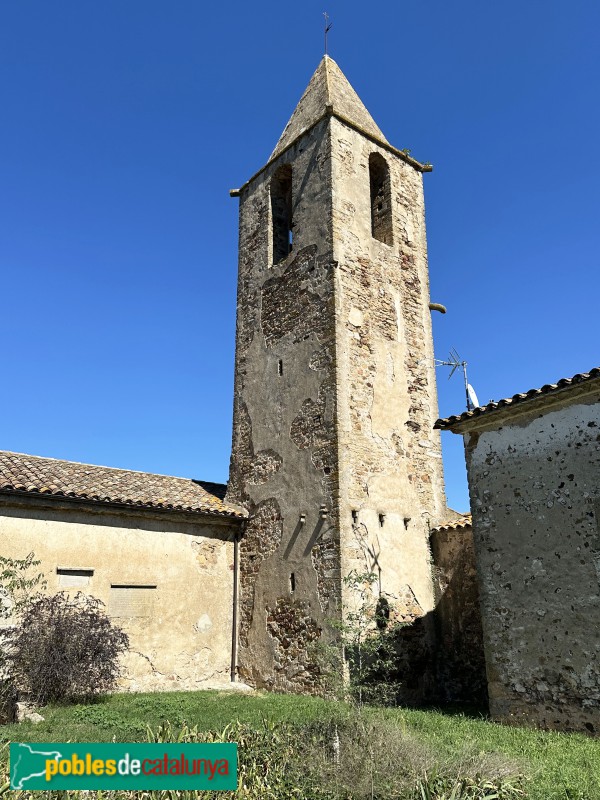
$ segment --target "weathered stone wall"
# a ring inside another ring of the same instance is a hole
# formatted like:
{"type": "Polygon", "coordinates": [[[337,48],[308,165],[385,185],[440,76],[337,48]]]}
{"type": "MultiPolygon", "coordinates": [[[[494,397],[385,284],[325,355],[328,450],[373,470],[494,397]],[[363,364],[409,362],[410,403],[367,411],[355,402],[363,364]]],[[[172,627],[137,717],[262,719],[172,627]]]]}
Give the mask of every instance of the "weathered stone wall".
{"type": "Polygon", "coordinates": [[[339,542],[336,524],[337,451],[335,429],[334,274],[331,239],[331,165],[329,128],[324,120],[255,178],[241,191],[236,360],[233,445],[228,498],[247,507],[251,515],[240,546],[240,588],[239,661],[241,676],[255,685],[289,691],[313,691],[316,679],[308,644],[328,629],[328,620],[339,613],[339,542]],[[283,164],[292,165],[292,251],[282,262],[273,264],[270,181],[283,164]]]}
{"type": "Polygon", "coordinates": [[[338,419],[340,458],[340,515],[343,575],[354,569],[374,571],[381,578],[374,587],[406,613],[404,597],[415,597],[419,615],[432,610],[434,604],[428,540],[429,529],[442,521],[446,513],[439,432],[432,430],[438,411],[433,359],[422,175],[409,164],[336,118],[332,119],[332,178],[334,187],[333,222],[336,292],[336,331],[338,419]],[[369,158],[375,152],[389,165],[391,205],[391,245],[372,237],[369,158]]]}
{"type": "Polygon", "coordinates": [[[577,729],[598,734],[600,730],[600,504],[600,388],[596,392],[548,399],[548,406],[490,415],[465,435],[468,472],[480,585],[490,708],[494,718],[507,722],[529,722],[548,728],[577,729]]]}
{"type": "Polygon", "coordinates": [[[72,593],[79,591],[95,596],[105,603],[107,612],[129,635],[131,648],[124,661],[123,689],[134,691],[187,690],[226,685],[230,681],[233,594],[233,537],[239,525],[186,518],[182,515],[102,510],[59,501],[44,504],[34,499],[13,499],[3,495],[0,499],[0,552],[11,557],[21,558],[33,551],[46,578],[48,592],[65,591],[72,593]],[[85,576],[70,575],[71,570],[93,572],[85,576]]]}
{"type": "MultiPolygon", "coordinates": [[[[407,622],[425,614],[434,607],[428,535],[430,527],[442,521],[446,513],[439,434],[432,427],[437,415],[421,173],[401,159],[329,113],[240,190],[240,238],[233,446],[228,501],[244,505],[251,514],[241,544],[240,675],[255,685],[286,690],[312,691],[316,680],[309,649],[288,644],[323,636],[334,638],[330,622],[340,614],[344,578],[354,570],[375,572],[374,600],[383,593],[407,622]],[[274,243],[270,184],[291,164],[293,250],[282,262],[277,261],[282,248],[274,243]],[[385,159],[391,172],[383,193],[391,205],[385,243],[373,237],[369,157],[375,152],[385,159]]],[[[353,591],[347,591],[346,603],[352,605],[353,591]]]]}
{"type": "Polygon", "coordinates": [[[478,581],[472,527],[436,530],[431,533],[431,547],[434,566],[434,581],[436,605],[433,615],[436,642],[435,663],[433,667],[435,695],[435,701],[468,704],[474,706],[487,706],[487,688],[478,581]]]}

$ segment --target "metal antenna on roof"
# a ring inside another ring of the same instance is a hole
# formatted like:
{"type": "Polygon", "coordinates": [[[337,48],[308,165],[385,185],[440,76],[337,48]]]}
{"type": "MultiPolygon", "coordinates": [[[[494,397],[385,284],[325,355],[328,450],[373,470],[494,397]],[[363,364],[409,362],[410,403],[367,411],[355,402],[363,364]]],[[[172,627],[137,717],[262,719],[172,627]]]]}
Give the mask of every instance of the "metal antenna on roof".
{"type": "Polygon", "coordinates": [[[322,12],[325,19],[324,36],[324,42],[325,56],[328,52],[328,34],[331,28],[333,23],[330,23],[329,16],[327,12],[322,12]]]}
{"type": "Polygon", "coordinates": [[[472,386],[468,383],[467,372],[467,362],[461,359],[455,348],[452,348],[447,360],[442,360],[434,359],[434,363],[435,367],[442,366],[452,367],[448,380],[449,380],[458,368],[462,368],[463,374],[466,398],[467,410],[470,411],[479,406],[479,402],[476,394],[472,386]]]}

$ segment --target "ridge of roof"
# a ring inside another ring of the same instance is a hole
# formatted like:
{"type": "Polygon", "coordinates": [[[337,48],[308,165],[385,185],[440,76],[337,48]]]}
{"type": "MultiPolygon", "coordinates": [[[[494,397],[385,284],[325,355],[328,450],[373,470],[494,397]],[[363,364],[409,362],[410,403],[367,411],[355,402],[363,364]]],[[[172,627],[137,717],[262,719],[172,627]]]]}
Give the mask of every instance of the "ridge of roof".
{"type": "Polygon", "coordinates": [[[438,418],[433,427],[437,429],[450,429],[454,426],[511,406],[530,401],[541,396],[553,395],[600,377],[600,367],[596,367],[585,373],[578,373],[570,378],[563,378],[552,384],[546,384],[540,388],[531,389],[526,392],[516,394],[511,397],[491,402],[486,405],[464,412],[459,415],[453,415],[446,418],[438,418]]]}
{"type": "Polygon", "coordinates": [[[244,510],[224,501],[226,485],[184,478],[62,460],[7,451],[0,451],[0,493],[21,493],[40,495],[105,504],[116,504],[168,511],[191,512],[244,519],[247,515],[244,510]]]}
{"type": "Polygon", "coordinates": [[[325,54],[321,60],[283,131],[279,140],[269,159],[270,162],[279,155],[301,134],[313,126],[315,122],[324,115],[328,107],[332,108],[333,112],[347,119],[358,127],[386,144],[389,143],[349,82],[335,61],[325,54]]]}

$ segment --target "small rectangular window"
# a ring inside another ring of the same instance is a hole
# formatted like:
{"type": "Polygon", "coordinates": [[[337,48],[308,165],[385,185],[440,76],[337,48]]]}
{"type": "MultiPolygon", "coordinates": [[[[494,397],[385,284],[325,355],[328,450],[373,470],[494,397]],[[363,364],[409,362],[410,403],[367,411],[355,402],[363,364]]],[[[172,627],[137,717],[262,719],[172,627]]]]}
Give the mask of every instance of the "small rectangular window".
{"type": "Polygon", "coordinates": [[[94,573],[93,569],[81,569],[57,567],[58,585],[63,588],[82,587],[89,585],[90,580],[94,573]]]}

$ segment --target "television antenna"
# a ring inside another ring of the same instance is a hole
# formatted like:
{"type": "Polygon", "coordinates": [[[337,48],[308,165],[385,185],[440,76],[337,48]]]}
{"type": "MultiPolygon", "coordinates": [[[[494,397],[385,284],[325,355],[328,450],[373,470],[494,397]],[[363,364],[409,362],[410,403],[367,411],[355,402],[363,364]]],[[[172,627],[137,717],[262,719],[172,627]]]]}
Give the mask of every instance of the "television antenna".
{"type": "Polygon", "coordinates": [[[476,394],[472,386],[468,383],[467,370],[467,362],[461,359],[455,348],[452,348],[446,361],[444,360],[434,359],[434,366],[438,367],[441,366],[452,367],[448,378],[449,380],[458,369],[462,369],[465,389],[467,409],[469,412],[480,405],[476,394]]]}

